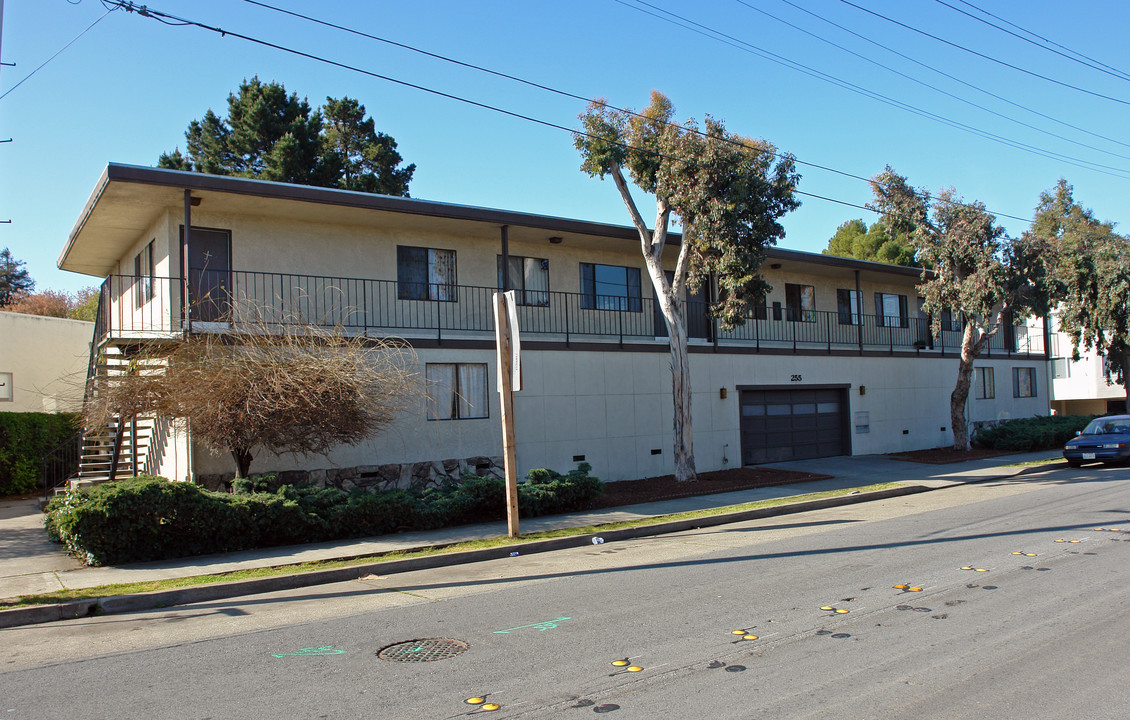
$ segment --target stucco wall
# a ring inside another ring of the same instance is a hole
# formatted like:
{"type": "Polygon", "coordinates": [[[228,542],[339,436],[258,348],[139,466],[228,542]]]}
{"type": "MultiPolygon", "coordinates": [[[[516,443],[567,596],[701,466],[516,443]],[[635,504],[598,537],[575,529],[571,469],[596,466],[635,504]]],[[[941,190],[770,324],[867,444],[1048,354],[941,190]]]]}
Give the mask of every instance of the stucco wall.
{"type": "MultiPolygon", "coordinates": [[[[626,352],[607,350],[523,351],[523,390],[515,395],[519,473],[543,466],[565,471],[575,466],[574,456],[583,455],[597,476],[610,480],[634,479],[671,473],[672,406],[667,352],[626,352]]],[[[956,378],[957,360],[931,358],[784,356],[692,353],[693,426],[697,468],[704,471],[736,466],[741,461],[739,386],[785,386],[802,389],[807,385],[848,385],[849,424],[860,410],[868,414],[869,432],[857,434],[851,427],[851,454],[885,453],[941,446],[952,443],[948,399],[956,378]],[[720,388],[727,388],[727,399],[720,398],[720,388]]],[[[316,469],[501,455],[501,436],[493,350],[422,349],[417,352],[420,367],[429,362],[478,362],[488,364],[489,418],[427,421],[424,400],[416,401],[387,433],[357,446],[340,448],[326,458],[277,458],[261,453],[252,464],[252,473],[270,470],[316,469]]],[[[1049,414],[1045,373],[1040,362],[984,360],[995,369],[998,396],[992,400],[969,400],[970,421],[1049,414]],[[1011,367],[1037,367],[1038,397],[1012,398],[1011,367]]],[[[193,459],[195,473],[231,472],[232,459],[196,449],[193,459]]]]}
{"type": "Polygon", "coordinates": [[[94,323],[0,311],[0,374],[12,374],[12,402],[0,401],[0,412],[75,412],[80,411],[94,323]]]}

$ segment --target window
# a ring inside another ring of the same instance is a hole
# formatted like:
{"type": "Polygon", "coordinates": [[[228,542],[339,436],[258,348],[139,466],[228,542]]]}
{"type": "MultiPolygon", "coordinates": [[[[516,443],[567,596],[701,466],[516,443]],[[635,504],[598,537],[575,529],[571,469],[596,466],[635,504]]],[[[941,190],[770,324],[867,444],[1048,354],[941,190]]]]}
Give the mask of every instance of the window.
{"type": "Polygon", "coordinates": [[[155,262],[153,254],[154,240],[150,240],[134,258],[134,293],[135,307],[139,308],[153,298],[153,290],[155,271],[155,262]]]}
{"type": "Polygon", "coordinates": [[[581,285],[581,307],[586,309],[642,311],[641,275],[639,268],[580,263],[581,285]]]}
{"type": "Polygon", "coordinates": [[[814,290],[813,286],[786,283],[785,287],[786,295],[786,312],[789,320],[796,322],[816,322],[815,311],[814,290]]]}
{"type": "Polygon", "coordinates": [[[994,369],[990,367],[976,367],[974,370],[975,399],[991,399],[995,398],[995,388],[994,369]]]}
{"type": "Polygon", "coordinates": [[[398,298],[408,300],[430,300],[454,302],[457,298],[456,289],[456,260],[455,251],[451,250],[404,246],[397,246],[397,270],[398,298]]]}
{"type": "Polygon", "coordinates": [[[854,290],[837,289],[837,300],[838,322],[842,325],[856,325],[860,324],[859,310],[860,308],[860,296],[859,292],[854,290]]]}
{"type": "MultiPolygon", "coordinates": [[[[548,260],[544,259],[509,256],[509,271],[510,289],[514,290],[519,305],[549,307],[549,281],[548,260]]],[[[497,257],[498,275],[498,287],[500,291],[504,289],[503,276],[503,259],[501,255],[497,257]]]]}
{"type": "Polygon", "coordinates": [[[1035,369],[1028,367],[1013,368],[1013,375],[1014,397],[1018,398],[1031,397],[1036,397],[1035,369]]]}
{"type": "Polygon", "coordinates": [[[907,296],[885,293],[875,293],[875,303],[878,326],[895,327],[909,327],[909,321],[907,307],[907,296]]]}
{"type": "Polygon", "coordinates": [[[14,397],[13,382],[13,374],[9,372],[5,373],[0,373],[0,402],[12,402],[14,397]]]}
{"type": "Polygon", "coordinates": [[[488,417],[487,389],[487,365],[476,363],[427,363],[426,368],[427,398],[427,420],[438,420],[484,418],[488,417]]]}

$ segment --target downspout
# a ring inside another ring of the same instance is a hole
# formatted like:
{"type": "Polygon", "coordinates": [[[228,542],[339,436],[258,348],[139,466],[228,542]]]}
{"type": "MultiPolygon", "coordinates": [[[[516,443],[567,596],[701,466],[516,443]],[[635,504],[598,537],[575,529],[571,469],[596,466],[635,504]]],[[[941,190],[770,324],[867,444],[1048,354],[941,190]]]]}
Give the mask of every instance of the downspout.
{"type": "MultiPolygon", "coordinates": [[[[184,312],[184,320],[186,324],[187,332],[191,333],[191,318],[188,288],[188,264],[191,220],[192,195],[190,189],[184,189],[184,229],[181,256],[182,297],[184,312]]],[[[193,447],[191,427],[186,421],[185,426],[185,434],[187,461],[187,481],[195,482],[193,471],[193,447]]]]}
{"type": "Polygon", "coordinates": [[[192,198],[190,189],[184,189],[184,224],[183,239],[181,251],[181,269],[182,287],[183,321],[187,332],[191,333],[191,312],[188,289],[188,281],[189,275],[188,266],[191,220],[191,202],[192,198]]]}
{"type": "Polygon", "coordinates": [[[864,317],[862,311],[862,297],[860,277],[860,270],[854,270],[855,281],[857,312],[858,321],[857,326],[857,334],[859,355],[863,356],[863,329],[864,317]]]}

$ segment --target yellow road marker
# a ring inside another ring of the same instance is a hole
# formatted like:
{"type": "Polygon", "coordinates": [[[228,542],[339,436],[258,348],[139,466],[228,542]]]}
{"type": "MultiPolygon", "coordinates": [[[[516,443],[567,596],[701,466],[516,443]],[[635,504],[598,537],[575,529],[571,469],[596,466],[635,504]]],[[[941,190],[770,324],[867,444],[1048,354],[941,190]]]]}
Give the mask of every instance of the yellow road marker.
{"type": "Polygon", "coordinates": [[[629,672],[639,672],[643,670],[645,668],[638,666],[630,666],[625,669],[629,672]]]}
{"type": "Polygon", "coordinates": [[[827,611],[834,611],[835,609],[834,607],[830,606],[822,606],[821,605],[820,610],[827,611]]]}
{"type": "Polygon", "coordinates": [[[730,632],[732,633],[730,634],[737,635],[742,635],[746,634],[746,630],[734,630],[730,632]]]}
{"type": "Polygon", "coordinates": [[[747,634],[743,636],[744,641],[745,640],[754,640],[758,639],[759,636],[750,634],[747,634]]]}
{"type": "Polygon", "coordinates": [[[923,588],[921,587],[915,587],[913,586],[906,589],[910,592],[919,592],[923,590],[923,588]]]}
{"type": "Polygon", "coordinates": [[[485,703],[485,698],[479,697],[472,697],[463,701],[467,704],[472,705],[479,705],[485,703]]]}
{"type": "Polygon", "coordinates": [[[835,609],[835,613],[841,614],[845,614],[849,612],[849,610],[845,609],[835,609]]]}
{"type": "Polygon", "coordinates": [[[611,665],[618,667],[622,667],[626,666],[630,663],[625,660],[619,660],[615,661],[612,661],[611,665]]]}
{"type": "Polygon", "coordinates": [[[904,584],[897,584],[892,587],[896,589],[904,590],[908,588],[908,585],[904,584]]]}
{"type": "Polygon", "coordinates": [[[493,703],[486,703],[481,706],[481,710],[486,711],[495,711],[501,708],[499,704],[493,703]]]}

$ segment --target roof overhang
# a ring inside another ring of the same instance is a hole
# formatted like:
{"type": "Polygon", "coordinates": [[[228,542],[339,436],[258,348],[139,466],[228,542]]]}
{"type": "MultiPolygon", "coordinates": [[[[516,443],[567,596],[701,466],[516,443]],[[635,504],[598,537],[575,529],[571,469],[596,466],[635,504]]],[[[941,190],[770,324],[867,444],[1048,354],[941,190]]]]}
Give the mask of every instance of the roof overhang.
{"type": "MultiPolygon", "coordinates": [[[[252,179],[112,163],[107,166],[73,228],[58,260],[60,269],[100,277],[112,274],[117,263],[161,216],[170,212],[178,217],[183,211],[186,190],[210,212],[249,215],[327,223],[389,226],[497,238],[499,226],[508,226],[511,240],[544,242],[548,236],[561,236],[570,246],[598,248],[607,245],[608,240],[639,243],[636,228],[549,216],[252,179]]],[[[885,275],[919,276],[919,269],[902,267],[771,247],[767,251],[767,263],[803,264],[806,270],[836,274],[857,270],[885,275]]],[[[678,245],[680,236],[672,232],[667,241],[678,245]]]]}

